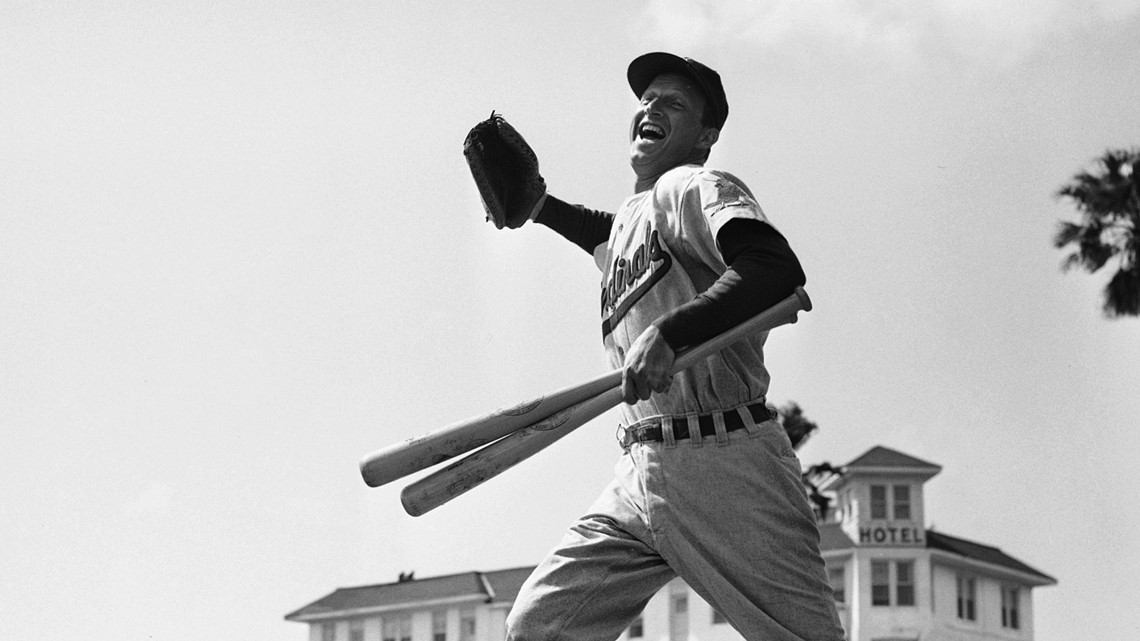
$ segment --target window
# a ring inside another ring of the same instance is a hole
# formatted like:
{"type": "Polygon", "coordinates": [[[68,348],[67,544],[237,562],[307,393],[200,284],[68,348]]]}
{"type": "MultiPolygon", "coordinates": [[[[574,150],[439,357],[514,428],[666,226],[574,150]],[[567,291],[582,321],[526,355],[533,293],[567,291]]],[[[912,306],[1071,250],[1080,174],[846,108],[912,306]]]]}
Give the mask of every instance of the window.
{"type": "Polygon", "coordinates": [[[957,577],[957,617],[963,620],[976,621],[976,580],[972,577],[959,574],[957,577]]]}
{"type": "Polygon", "coordinates": [[[446,611],[434,611],[432,614],[432,637],[433,641],[447,641],[447,615],[446,611]]]}
{"type": "Polygon", "coordinates": [[[687,641],[689,638],[689,625],[688,602],[687,594],[681,593],[673,593],[670,600],[671,606],[671,613],[669,619],[669,628],[668,639],[671,641],[687,641]]]}
{"type": "Polygon", "coordinates": [[[384,617],[382,629],[382,637],[383,641],[411,641],[411,615],[397,615],[399,616],[384,617]]]}
{"type": "Polygon", "coordinates": [[[349,621],[349,641],[364,641],[364,622],[360,619],[349,621]]]}
{"type": "Polygon", "coordinates": [[[873,606],[890,606],[890,564],[886,561],[872,561],[871,565],[872,583],[872,589],[871,593],[873,606]]]}
{"type": "Polygon", "coordinates": [[[836,602],[841,604],[845,602],[845,571],[843,566],[829,567],[827,571],[829,583],[833,593],[833,597],[836,602]]]}
{"type": "Polygon", "coordinates": [[[895,485],[893,488],[893,518],[896,520],[911,520],[911,508],[910,487],[907,485],[895,485]]]}
{"type": "Polygon", "coordinates": [[[336,624],[331,622],[321,623],[321,637],[322,641],[335,641],[336,635],[336,624]]]}
{"type": "Polygon", "coordinates": [[[913,518],[911,491],[910,485],[894,485],[889,487],[884,485],[870,485],[871,499],[871,519],[878,520],[892,519],[897,520],[909,520],[913,518]]]}
{"type": "Polygon", "coordinates": [[[1002,627],[1015,630],[1020,629],[1019,604],[1019,590],[1017,587],[1003,586],[1001,590],[1001,611],[1002,627]]]}
{"type": "Polygon", "coordinates": [[[475,612],[469,610],[461,613],[460,620],[460,641],[475,641],[477,629],[475,612]]]}
{"type": "Polygon", "coordinates": [[[880,560],[871,562],[872,584],[871,598],[873,606],[915,606],[915,588],[914,561],[892,561],[880,560]],[[892,592],[895,598],[892,602],[892,592]]]}
{"type": "Polygon", "coordinates": [[[628,630],[628,638],[642,638],[644,635],[644,625],[643,618],[640,614],[631,624],[628,630]]]}
{"type": "Polygon", "coordinates": [[[871,519],[882,520],[888,518],[887,513],[887,507],[886,486],[878,485],[870,485],[871,501],[871,519]]]}
{"type": "Polygon", "coordinates": [[[914,563],[911,561],[897,561],[895,564],[895,587],[896,605],[903,606],[915,606],[915,600],[914,563]]]}

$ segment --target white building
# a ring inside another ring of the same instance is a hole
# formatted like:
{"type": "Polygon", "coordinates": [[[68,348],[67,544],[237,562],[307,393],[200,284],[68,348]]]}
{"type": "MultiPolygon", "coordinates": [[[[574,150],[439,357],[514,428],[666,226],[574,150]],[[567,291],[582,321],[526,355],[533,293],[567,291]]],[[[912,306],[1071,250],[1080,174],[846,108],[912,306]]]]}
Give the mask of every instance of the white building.
{"type": "MultiPolygon", "coordinates": [[[[939,466],[884,447],[875,447],[837,470],[808,475],[819,501],[821,546],[848,641],[1033,641],[1032,588],[1056,584],[1053,578],[987,544],[970,541],[925,528],[924,484],[941,470],[939,466]]],[[[310,641],[502,641],[506,614],[532,566],[489,572],[474,572],[421,579],[402,577],[399,582],[340,589],[286,616],[287,620],[310,624],[310,641]]],[[[739,641],[742,637],[679,578],[654,595],[638,620],[622,636],[622,641],[739,641]]]]}

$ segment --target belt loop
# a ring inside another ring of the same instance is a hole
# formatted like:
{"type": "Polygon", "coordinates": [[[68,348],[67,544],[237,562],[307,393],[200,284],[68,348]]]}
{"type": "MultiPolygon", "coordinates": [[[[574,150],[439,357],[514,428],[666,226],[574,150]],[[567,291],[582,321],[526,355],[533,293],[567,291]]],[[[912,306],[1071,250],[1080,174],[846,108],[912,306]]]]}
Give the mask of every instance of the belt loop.
{"type": "Polygon", "coordinates": [[[760,431],[760,429],[752,414],[751,406],[743,406],[736,410],[743,422],[746,432],[750,435],[754,435],[760,431]]]}
{"type": "Polygon", "coordinates": [[[676,441],[673,429],[673,418],[670,416],[663,416],[661,419],[661,430],[664,446],[669,449],[676,447],[676,441]]]}
{"type": "Polygon", "coordinates": [[[690,447],[699,448],[703,446],[703,440],[700,425],[700,415],[696,413],[686,415],[686,419],[688,431],[688,438],[690,447]]]}
{"type": "Polygon", "coordinates": [[[723,412],[713,412],[712,416],[715,430],[716,442],[718,446],[724,446],[728,444],[729,440],[727,430],[725,424],[723,412]]]}

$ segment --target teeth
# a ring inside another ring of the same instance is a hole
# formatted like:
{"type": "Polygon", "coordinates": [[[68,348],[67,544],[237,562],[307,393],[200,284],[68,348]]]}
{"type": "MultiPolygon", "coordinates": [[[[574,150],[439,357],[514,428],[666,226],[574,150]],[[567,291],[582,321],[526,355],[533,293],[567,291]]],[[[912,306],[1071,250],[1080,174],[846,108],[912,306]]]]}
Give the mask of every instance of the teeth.
{"type": "Polygon", "coordinates": [[[644,137],[645,134],[652,134],[658,137],[665,137],[665,130],[659,126],[650,123],[646,123],[641,126],[641,133],[644,137]]]}

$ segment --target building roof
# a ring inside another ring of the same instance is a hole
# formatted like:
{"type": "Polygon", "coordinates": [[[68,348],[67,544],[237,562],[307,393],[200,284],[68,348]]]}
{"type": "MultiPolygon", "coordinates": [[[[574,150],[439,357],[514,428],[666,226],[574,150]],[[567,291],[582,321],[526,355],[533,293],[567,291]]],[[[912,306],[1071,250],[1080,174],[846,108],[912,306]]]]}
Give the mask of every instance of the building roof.
{"type": "Polygon", "coordinates": [[[513,603],[523,582],[533,570],[533,566],[486,572],[472,572],[389,583],[336,589],[330,594],[285,616],[286,620],[300,621],[319,618],[344,616],[353,613],[398,609],[402,606],[414,607],[426,601],[441,601],[454,602],[468,600],[489,603],[513,603]]]}
{"type": "MultiPolygon", "coordinates": [[[[952,536],[932,530],[926,530],[926,548],[932,550],[940,550],[966,559],[1020,572],[1037,578],[1044,584],[1056,584],[1056,579],[1005,553],[996,547],[952,536]]],[[[843,531],[840,523],[830,522],[819,524],[821,552],[849,550],[856,548],[856,543],[843,531]]]]}
{"type": "Polygon", "coordinates": [[[866,452],[845,465],[846,471],[855,468],[874,468],[878,469],[887,468],[925,469],[936,471],[941,470],[941,466],[917,458],[882,446],[875,446],[866,452]]]}
{"type": "Polygon", "coordinates": [[[820,543],[820,549],[824,552],[834,550],[846,550],[856,547],[855,543],[843,530],[840,523],[837,522],[819,523],[820,543]]]}
{"type": "Polygon", "coordinates": [[[926,534],[927,548],[951,553],[969,559],[999,566],[1035,576],[1050,584],[1056,584],[1056,579],[1005,553],[999,548],[967,540],[931,530],[927,530],[926,534]]]}

